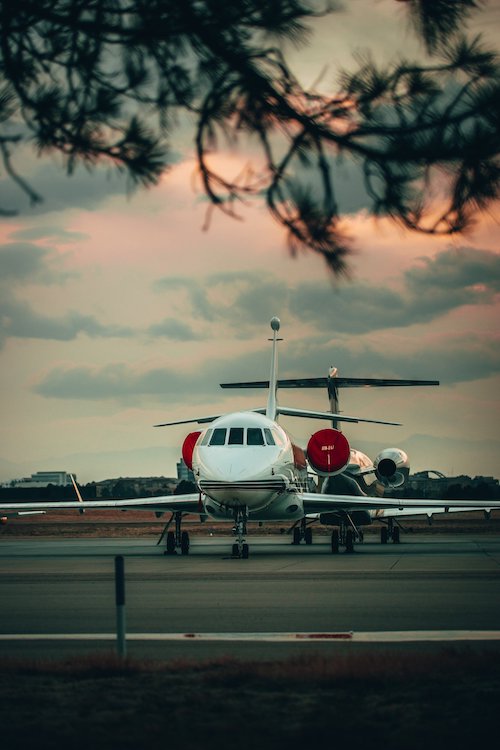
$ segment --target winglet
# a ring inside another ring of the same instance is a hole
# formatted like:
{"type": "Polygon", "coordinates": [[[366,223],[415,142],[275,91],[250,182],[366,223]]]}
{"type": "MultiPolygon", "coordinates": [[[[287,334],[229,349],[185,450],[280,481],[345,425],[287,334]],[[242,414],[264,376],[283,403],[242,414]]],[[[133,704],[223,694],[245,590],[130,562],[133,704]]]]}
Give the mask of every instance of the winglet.
{"type": "MultiPolygon", "coordinates": [[[[76,482],[73,475],[69,474],[72,483],[79,502],[83,504],[83,499],[81,495],[80,491],[76,482]]],[[[84,514],[85,512],[84,508],[80,508],[79,511],[80,514],[84,514]]]]}

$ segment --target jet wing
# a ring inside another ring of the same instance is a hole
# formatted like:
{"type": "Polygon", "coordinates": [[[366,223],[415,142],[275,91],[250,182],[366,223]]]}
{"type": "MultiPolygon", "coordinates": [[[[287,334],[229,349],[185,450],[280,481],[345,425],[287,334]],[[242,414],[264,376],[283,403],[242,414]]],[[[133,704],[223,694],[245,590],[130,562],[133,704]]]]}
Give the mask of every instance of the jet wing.
{"type": "MultiPolygon", "coordinates": [[[[487,510],[500,508],[500,499],[481,501],[446,499],[442,500],[395,498],[322,494],[316,493],[298,493],[298,497],[302,502],[305,515],[332,512],[349,512],[358,510],[408,511],[414,514],[424,514],[465,510],[487,510]]],[[[390,513],[383,512],[380,517],[389,517],[390,513]]]]}
{"type": "MultiPolygon", "coordinates": [[[[227,413],[223,413],[221,414],[201,417],[197,417],[188,419],[178,420],[170,422],[157,424],[153,427],[158,427],[171,426],[183,424],[196,423],[201,424],[213,422],[223,416],[226,416],[227,413]]],[[[258,408],[245,410],[257,413],[265,414],[267,408],[263,407],[258,408]]]]}
{"type": "Polygon", "coordinates": [[[0,514],[4,513],[10,516],[14,514],[20,516],[33,513],[71,509],[81,512],[81,510],[141,510],[154,512],[175,511],[200,514],[200,494],[175,495],[117,500],[106,500],[102,499],[78,501],[18,502],[0,502],[0,514]]]}
{"type": "MultiPolygon", "coordinates": [[[[277,415],[292,416],[306,418],[324,419],[330,421],[334,419],[340,422],[358,423],[362,422],[367,423],[397,426],[401,426],[400,423],[349,416],[342,414],[328,412],[300,409],[291,407],[287,407],[278,405],[276,411],[277,415]]],[[[212,422],[224,415],[221,414],[203,417],[198,417],[153,425],[159,427],[193,423],[203,424],[212,422]]],[[[263,406],[262,408],[246,410],[251,412],[265,414],[266,410],[263,406]]]]}

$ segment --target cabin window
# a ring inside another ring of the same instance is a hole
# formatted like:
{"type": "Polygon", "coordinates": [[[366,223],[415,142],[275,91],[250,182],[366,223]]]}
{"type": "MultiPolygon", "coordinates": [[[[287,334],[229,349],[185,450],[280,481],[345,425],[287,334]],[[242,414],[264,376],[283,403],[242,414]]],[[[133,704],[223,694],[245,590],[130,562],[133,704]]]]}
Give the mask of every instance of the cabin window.
{"type": "Polygon", "coordinates": [[[247,428],[247,444],[253,446],[260,445],[264,445],[264,440],[261,428],[247,428]]]}
{"type": "Polygon", "coordinates": [[[243,445],[243,428],[239,427],[230,428],[228,444],[233,445],[243,445]]]}
{"type": "Polygon", "coordinates": [[[202,445],[204,446],[208,444],[213,431],[212,429],[208,429],[202,439],[200,443],[200,445],[202,445]]]}
{"type": "Polygon", "coordinates": [[[276,429],[272,429],[272,434],[276,445],[280,446],[284,446],[284,441],[281,434],[276,429]]]}
{"type": "Polygon", "coordinates": [[[210,440],[210,446],[220,446],[225,444],[226,434],[226,429],[220,428],[215,428],[213,432],[212,436],[210,440]]]}
{"type": "Polygon", "coordinates": [[[275,445],[275,441],[272,434],[270,429],[268,428],[264,428],[264,432],[266,440],[267,445],[275,445]]]}

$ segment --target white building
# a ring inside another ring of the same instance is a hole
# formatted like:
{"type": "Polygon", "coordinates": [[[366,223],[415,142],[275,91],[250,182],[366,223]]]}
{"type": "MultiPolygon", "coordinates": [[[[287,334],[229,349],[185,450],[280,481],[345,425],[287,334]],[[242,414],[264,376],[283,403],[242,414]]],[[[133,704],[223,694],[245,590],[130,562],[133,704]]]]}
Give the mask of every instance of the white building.
{"type": "MultiPolygon", "coordinates": [[[[30,478],[15,479],[4,484],[4,486],[13,487],[38,487],[47,486],[50,484],[60,486],[72,485],[70,475],[67,471],[39,471],[32,474],[30,478]]],[[[75,478],[76,481],[76,475],[72,474],[75,478]]]]}

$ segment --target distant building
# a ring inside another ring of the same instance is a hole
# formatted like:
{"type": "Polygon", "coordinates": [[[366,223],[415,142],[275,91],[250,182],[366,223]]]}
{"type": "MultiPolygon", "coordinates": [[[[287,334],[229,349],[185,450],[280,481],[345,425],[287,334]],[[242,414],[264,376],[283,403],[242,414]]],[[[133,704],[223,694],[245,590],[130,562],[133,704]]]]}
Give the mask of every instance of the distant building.
{"type": "Polygon", "coordinates": [[[194,482],[194,476],[193,471],[189,469],[182,458],[178,461],[176,465],[177,469],[177,477],[179,481],[189,481],[194,482]]]}
{"type": "MultiPolygon", "coordinates": [[[[32,474],[30,478],[13,479],[9,482],[3,484],[4,487],[42,487],[50,485],[63,486],[72,485],[70,473],[63,471],[39,471],[32,474]]],[[[76,481],[76,475],[72,474],[75,478],[76,481]]]]}
{"type": "MultiPolygon", "coordinates": [[[[472,490],[482,488],[496,494],[499,488],[499,480],[490,476],[476,476],[472,478],[466,475],[452,476],[446,476],[440,472],[433,470],[421,471],[409,476],[406,487],[414,491],[424,498],[439,499],[445,496],[445,493],[458,486],[471,489],[472,490]]],[[[393,494],[398,494],[398,490],[394,490],[393,494]]]]}

